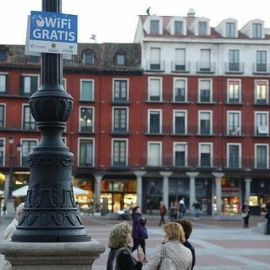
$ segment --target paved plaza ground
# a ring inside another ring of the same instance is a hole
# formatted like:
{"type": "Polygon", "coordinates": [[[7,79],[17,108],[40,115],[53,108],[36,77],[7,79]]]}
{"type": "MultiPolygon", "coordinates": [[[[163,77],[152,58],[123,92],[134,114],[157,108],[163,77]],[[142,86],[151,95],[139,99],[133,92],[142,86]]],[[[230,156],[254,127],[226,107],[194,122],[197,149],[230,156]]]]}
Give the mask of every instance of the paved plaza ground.
{"type": "MultiPolygon", "coordinates": [[[[193,232],[190,238],[190,242],[195,246],[197,262],[194,270],[238,270],[242,269],[249,270],[270,270],[270,235],[264,235],[257,227],[258,223],[264,222],[264,217],[251,216],[250,221],[250,229],[242,229],[243,223],[241,219],[237,220],[218,220],[212,217],[202,217],[198,220],[194,220],[191,216],[186,218],[193,223],[193,232]]],[[[88,234],[94,239],[106,246],[106,251],[94,262],[92,270],[105,270],[108,253],[107,242],[109,232],[111,227],[121,221],[111,220],[105,217],[99,217],[83,216],[83,221],[88,234]]],[[[161,243],[164,238],[164,234],[162,228],[158,226],[159,220],[159,216],[147,216],[147,225],[150,238],[146,240],[146,247],[147,257],[149,258],[153,252],[157,244],[161,243]]],[[[3,231],[8,222],[2,216],[0,229],[2,238],[3,231]]]]}

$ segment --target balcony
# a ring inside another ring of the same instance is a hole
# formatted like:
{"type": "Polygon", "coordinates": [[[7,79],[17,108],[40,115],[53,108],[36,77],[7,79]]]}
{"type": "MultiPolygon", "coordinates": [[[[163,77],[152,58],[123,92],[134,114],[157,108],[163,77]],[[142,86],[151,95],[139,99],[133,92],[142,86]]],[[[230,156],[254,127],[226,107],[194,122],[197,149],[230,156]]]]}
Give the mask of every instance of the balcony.
{"type": "Polygon", "coordinates": [[[225,65],[225,73],[228,74],[243,74],[244,72],[244,63],[234,62],[236,63],[230,63],[226,62],[225,65]]]}
{"type": "Polygon", "coordinates": [[[268,64],[257,63],[253,63],[253,74],[256,75],[269,75],[270,73],[270,65],[268,64]]]}
{"type": "Polygon", "coordinates": [[[185,61],[181,62],[173,61],[171,63],[171,72],[176,73],[190,73],[190,62],[183,62],[185,61]]]}
{"type": "Polygon", "coordinates": [[[212,74],[216,72],[215,63],[213,62],[197,62],[196,65],[196,73],[203,74],[212,74]]]}
{"type": "Polygon", "coordinates": [[[165,61],[156,62],[146,61],[146,71],[149,72],[164,72],[165,70],[165,61]]]}

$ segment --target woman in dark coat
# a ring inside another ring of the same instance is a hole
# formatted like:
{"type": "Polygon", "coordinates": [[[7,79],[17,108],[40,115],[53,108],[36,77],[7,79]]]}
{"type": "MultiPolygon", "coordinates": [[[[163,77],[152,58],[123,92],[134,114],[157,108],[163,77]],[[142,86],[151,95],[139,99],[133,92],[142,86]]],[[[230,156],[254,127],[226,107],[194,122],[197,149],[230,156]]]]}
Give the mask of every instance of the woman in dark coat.
{"type": "Polygon", "coordinates": [[[249,220],[250,212],[250,208],[247,202],[245,202],[242,208],[242,215],[244,223],[243,229],[244,228],[249,228],[249,220]]]}
{"type": "Polygon", "coordinates": [[[137,249],[140,245],[145,255],[145,262],[146,260],[146,255],[145,244],[146,246],[145,239],[149,238],[148,237],[147,232],[146,226],[145,228],[146,222],[145,218],[143,218],[141,212],[140,213],[140,208],[141,207],[137,206],[132,209],[132,216],[131,214],[132,220],[132,233],[133,243],[132,252],[137,249]]]}

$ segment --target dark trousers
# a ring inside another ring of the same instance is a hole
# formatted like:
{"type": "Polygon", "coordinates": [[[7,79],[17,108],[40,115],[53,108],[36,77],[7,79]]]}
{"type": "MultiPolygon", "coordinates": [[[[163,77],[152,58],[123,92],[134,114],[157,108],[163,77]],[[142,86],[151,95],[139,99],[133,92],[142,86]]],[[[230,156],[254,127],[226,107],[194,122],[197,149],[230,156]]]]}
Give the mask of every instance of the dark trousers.
{"type": "Polygon", "coordinates": [[[249,216],[247,216],[243,218],[244,222],[244,228],[248,228],[249,226],[249,216]]]}
{"type": "Polygon", "coordinates": [[[161,226],[161,224],[165,224],[166,223],[164,218],[165,214],[160,214],[160,219],[159,226],[161,226]]]}
{"type": "Polygon", "coordinates": [[[145,242],[145,239],[141,239],[133,238],[133,246],[131,252],[132,252],[137,249],[138,249],[139,245],[140,245],[145,255],[146,258],[145,242]]]}

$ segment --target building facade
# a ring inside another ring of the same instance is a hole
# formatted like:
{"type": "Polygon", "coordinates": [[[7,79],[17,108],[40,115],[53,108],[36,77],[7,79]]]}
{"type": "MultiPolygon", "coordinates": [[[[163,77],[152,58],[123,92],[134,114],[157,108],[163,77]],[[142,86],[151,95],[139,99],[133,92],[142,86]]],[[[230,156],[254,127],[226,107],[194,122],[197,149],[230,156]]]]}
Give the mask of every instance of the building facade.
{"type": "MultiPolygon", "coordinates": [[[[67,123],[63,139],[74,155],[73,184],[89,191],[87,196],[78,197],[78,202],[82,208],[105,212],[119,210],[136,204],[141,205],[144,212],[157,211],[160,200],[168,205],[184,197],[190,212],[195,201],[200,202],[204,215],[238,215],[243,201],[248,201],[253,207],[253,214],[259,214],[270,194],[269,165],[269,115],[270,33],[261,20],[252,20],[239,30],[235,19],[225,19],[216,27],[210,27],[210,19],[196,16],[192,9],[187,16],[180,17],[162,16],[139,16],[134,42],[130,44],[79,44],[79,53],[70,60],[64,59],[63,86],[74,99],[73,113],[67,123]]],[[[28,98],[39,88],[40,58],[25,55],[23,45],[1,45],[0,53],[0,170],[3,175],[12,179],[13,186],[27,184],[29,173],[27,162],[28,153],[39,143],[40,135],[29,109],[28,98]],[[19,152],[14,148],[18,143],[21,147],[19,152]],[[15,142],[8,142],[11,136],[15,142]]]]}

